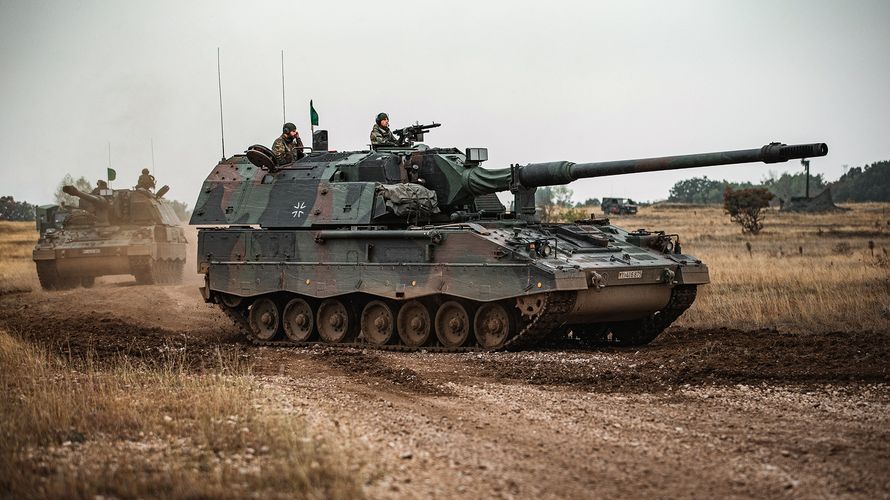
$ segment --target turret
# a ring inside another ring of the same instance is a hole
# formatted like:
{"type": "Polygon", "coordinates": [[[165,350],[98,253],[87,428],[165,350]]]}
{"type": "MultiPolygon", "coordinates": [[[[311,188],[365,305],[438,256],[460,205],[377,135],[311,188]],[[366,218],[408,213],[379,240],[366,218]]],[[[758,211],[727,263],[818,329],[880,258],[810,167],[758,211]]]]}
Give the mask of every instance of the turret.
{"type": "Polygon", "coordinates": [[[172,208],[162,203],[161,197],[169,191],[169,187],[165,185],[156,194],[143,188],[114,190],[108,189],[101,191],[102,195],[97,195],[85,193],[72,186],[63,186],[64,193],[77,197],[88,205],[87,210],[95,215],[100,225],[104,224],[121,225],[154,223],[174,226],[178,225],[179,221],[172,208]]]}
{"type": "MultiPolygon", "coordinates": [[[[433,148],[408,140],[405,144],[376,147],[369,151],[313,151],[297,161],[283,165],[276,164],[269,154],[257,155],[255,145],[244,155],[236,155],[217,164],[205,181],[190,223],[201,225],[236,224],[278,228],[349,227],[368,225],[400,226],[502,216],[505,209],[493,194],[506,191],[514,193],[516,218],[534,220],[534,196],[536,187],[566,184],[578,179],[635,173],[754,162],[772,163],[826,155],[829,148],[823,143],[792,145],[773,143],[754,149],[593,163],[550,162],[491,169],[480,167],[488,159],[485,148],[433,148]],[[412,186],[393,191],[390,186],[408,183],[412,186]]],[[[415,126],[412,138],[439,124],[415,126]]]]}

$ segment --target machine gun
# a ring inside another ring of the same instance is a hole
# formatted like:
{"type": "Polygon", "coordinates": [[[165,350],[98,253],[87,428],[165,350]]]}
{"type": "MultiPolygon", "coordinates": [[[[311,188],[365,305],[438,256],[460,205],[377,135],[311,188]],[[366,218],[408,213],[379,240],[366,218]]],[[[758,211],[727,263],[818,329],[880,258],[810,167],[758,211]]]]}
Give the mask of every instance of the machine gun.
{"type": "Polygon", "coordinates": [[[434,122],[425,126],[418,123],[401,129],[394,130],[393,134],[397,136],[399,145],[402,146],[411,146],[415,142],[419,142],[424,140],[424,133],[433,128],[439,127],[442,125],[434,122]]]}

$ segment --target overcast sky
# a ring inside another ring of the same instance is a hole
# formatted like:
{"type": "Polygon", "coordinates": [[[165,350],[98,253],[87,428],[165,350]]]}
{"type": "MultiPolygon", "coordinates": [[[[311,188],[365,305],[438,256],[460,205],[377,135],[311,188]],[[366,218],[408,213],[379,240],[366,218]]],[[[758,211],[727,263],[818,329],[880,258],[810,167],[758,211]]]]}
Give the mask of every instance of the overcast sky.
{"type": "MultiPolygon", "coordinates": [[[[220,156],[216,48],[221,47],[226,155],[241,152],[254,142],[271,145],[282,124],[280,50],[285,49],[287,116],[308,140],[308,101],[313,99],[334,150],[365,149],[374,115],[387,110],[395,127],[434,120],[444,125],[426,137],[431,146],[489,147],[488,168],[553,160],[583,162],[757,147],[771,141],[829,143],[830,156],[812,160],[812,171],[834,180],[844,168],[890,158],[890,1],[731,1],[423,2],[253,2],[0,1],[0,146],[3,152],[1,193],[36,203],[48,203],[58,182],[67,173],[103,178],[108,161],[107,143],[120,186],[135,184],[139,169],[150,166],[153,139],[157,180],[172,186],[170,196],[193,205],[203,180],[220,156]]],[[[743,165],[584,180],[571,184],[576,199],[613,195],[649,200],[664,199],[675,181],[692,176],[758,181],[770,172],[799,171],[799,162],[773,165],[743,165]]]]}

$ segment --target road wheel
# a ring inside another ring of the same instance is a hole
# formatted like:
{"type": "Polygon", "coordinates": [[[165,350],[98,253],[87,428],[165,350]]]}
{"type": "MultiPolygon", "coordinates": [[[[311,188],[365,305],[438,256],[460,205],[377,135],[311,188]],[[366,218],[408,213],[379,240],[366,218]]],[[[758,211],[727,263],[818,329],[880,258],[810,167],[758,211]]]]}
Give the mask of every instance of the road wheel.
{"type": "Polygon", "coordinates": [[[309,341],[313,334],[315,325],[314,316],[311,306],[306,300],[299,298],[294,298],[288,302],[284,310],[283,319],[283,326],[285,333],[289,339],[298,342],[304,342],[309,341]]]}
{"type": "Polygon", "coordinates": [[[474,320],[474,329],[477,341],[483,348],[490,349],[496,349],[502,347],[508,338],[510,333],[514,327],[515,323],[514,319],[503,305],[499,303],[486,303],[477,310],[474,320]]]}
{"type": "Polygon", "coordinates": [[[394,336],[395,330],[395,321],[393,313],[390,307],[383,301],[375,300],[368,303],[364,308],[361,315],[361,329],[364,334],[364,338],[372,344],[379,345],[385,345],[390,343],[394,336]]]}
{"type": "Polygon", "coordinates": [[[426,345],[430,341],[432,331],[430,315],[426,306],[421,302],[417,300],[412,300],[403,305],[400,309],[397,318],[397,325],[399,337],[407,345],[413,347],[418,347],[426,345]]]}
{"type": "Polygon", "coordinates": [[[456,301],[447,301],[438,308],[435,319],[435,329],[436,335],[442,345],[449,347],[460,347],[466,344],[470,334],[472,324],[468,313],[464,306],[460,303],[456,301]]]}
{"type": "Polygon", "coordinates": [[[332,343],[344,343],[352,340],[354,327],[354,321],[348,308],[340,301],[336,299],[328,299],[321,303],[318,309],[316,321],[318,330],[321,337],[325,342],[332,343]]]}
{"type": "Polygon", "coordinates": [[[242,304],[243,298],[235,295],[224,293],[219,293],[219,300],[222,304],[231,309],[235,309],[242,304]]]}
{"type": "Polygon", "coordinates": [[[250,307],[249,320],[250,327],[254,335],[261,340],[270,340],[274,338],[278,332],[280,323],[280,316],[278,306],[271,298],[264,297],[256,300],[250,307]]]}

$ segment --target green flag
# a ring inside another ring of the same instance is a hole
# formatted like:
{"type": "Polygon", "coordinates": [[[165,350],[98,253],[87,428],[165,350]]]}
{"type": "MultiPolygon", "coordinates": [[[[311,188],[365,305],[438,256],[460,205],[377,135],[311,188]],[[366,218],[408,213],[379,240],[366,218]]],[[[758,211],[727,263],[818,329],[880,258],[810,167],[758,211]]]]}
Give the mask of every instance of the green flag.
{"type": "Polygon", "coordinates": [[[112,181],[116,180],[116,172],[115,170],[111,168],[107,168],[107,179],[108,181],[112,181]]]}
{"type": "Polygon", "coordinates": [[[310,99],[310,121],[312,126],[318,126],[319,124],[319,119],[318,114],[314,108],[312,99],[311,101],[310,99]]]}

